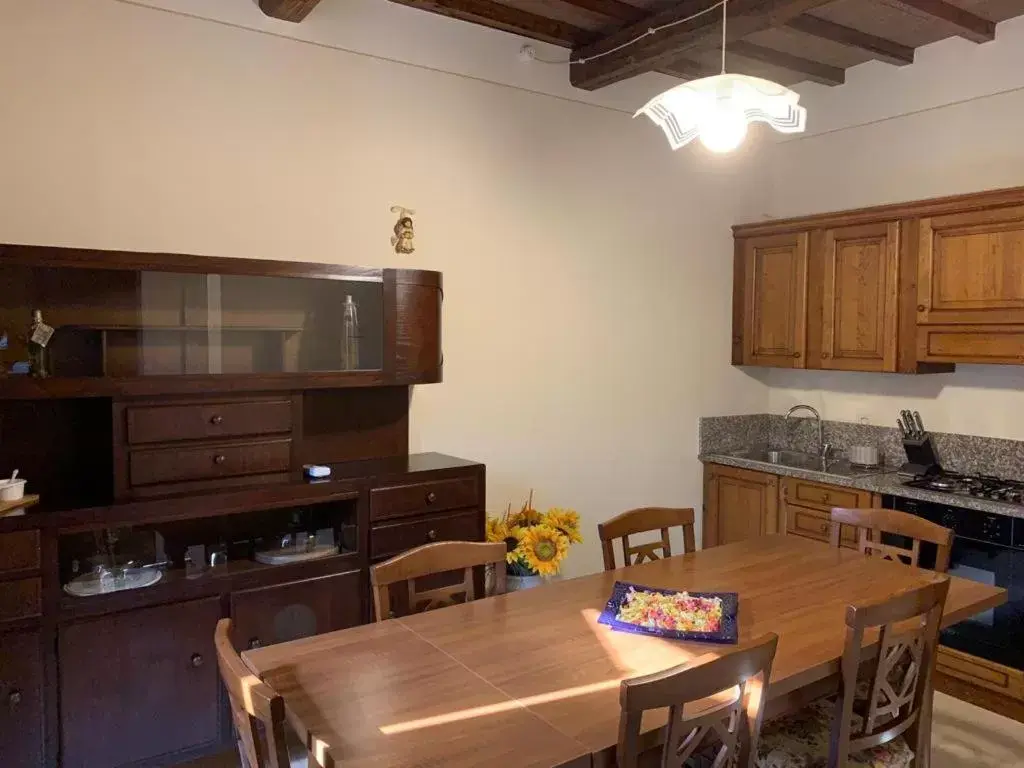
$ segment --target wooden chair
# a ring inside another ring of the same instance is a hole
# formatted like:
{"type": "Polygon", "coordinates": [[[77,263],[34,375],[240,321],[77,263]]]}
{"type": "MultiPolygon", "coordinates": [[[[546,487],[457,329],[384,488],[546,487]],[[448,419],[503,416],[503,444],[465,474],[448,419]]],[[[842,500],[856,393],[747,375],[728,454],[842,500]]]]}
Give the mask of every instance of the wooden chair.
{"type": "Polygon", "coordinates": [[[456,595],[463,594],[466,602],[474,600],[473,567],[494,564],[495,583],[494,594],[503,594],[506,590],[506,544],[502,542],[483,543],[471,542],[441,542],[424,545],[406,552],[371,568],[371,580],[377,622],[391,617],[390,586],[402,581],[407,584],[410,611],[428,610],[454,603],[456,595]],[[457,570],[464,571],[463,581],[454,585],[419,591],[415,590],[415,579],[457,570]]]}
{"type": "Polygon", "coordinates": [[[679,525],[683,529],[685,553],[695,551],[694,520],[694,510],[690,508],[669,508],[647,507],[627,511],[598,525],[598,534],[602,544],[605,571],[616,569],[613,542],[614,538],[621,538],[625,566],[638,564],[648,560],[652,561],[672,556],[668,529],[679,525]],[[629,536],[661,529],[660,541],[629,546],[629,536]],[[656,550],[662,550],[660,557],[656,550]]]}
{"type": "Polygon", "coordinates": [[[941,573],[948,572],[954,531],[929,521],[900,511],[884,509],[857,509],[835,508],[831,510],[831,544],[839,547],[842,523],[858,528],[858,548],[864,553],[915,566],[919,566],[921,541],[930,542],[937,546],[936,560],[934,570],[941,573]],[[907,549],[891,544],[882,543],[882,533],[896,534],[913,540],[911,548],[907,549]]]}
{"type": "Polygon", "coordinates": [[[238,747],[242,765],[246,768],[302,768],[319,765],[303,749],[301,753],[295,741],[286,738],[285,711],[283,699],[270,687],[252,673],[235,650],[230,640],[231,620],[221,619],[215,629],[215,644],[220,674],[228,693],[231,711],[238,737],[238,747]],[[290,743],[296,747],[290,750],[290,743]]]}
{"type": "Polygon", "coordinates": [[[948,577],[936,582],[880,601],[848,606],[846,614],[846,638],[841,670],[840,695],[833,701],[823,697],[797,713],[770,721],[763,729],[758,765],[767,768],[826,764],[830,768],[844,768],[850,764],[904,768],[928,765],[931,730],[932,681],[942,613],[949,587],[948,577]],[[879,629],[877,657],[867,661],[863,647],[866,633],[879,629]],[[866,661],[871,670],[867,685],[858,686],[858,672],[866,661]]]}
{"type": "Polygon", "coordinates": [[[745,647],[723,655],[709,654],[675,668],[622,682],[620,689],[621,716],[617,752],[617,768],[636,768],[649,764],[670,768],[682,768],[694,755],[708,755],[715,766],[736,766],[740,768],[753,768],[763,717],[772,665],[778,642],[778,635],[768,633],[745,647]],[[640,731],[644,711],[668,707],[668,720],[664,745],[656,750],[644,750],[641,744],[640,731]],[[717,694],[724,694],[724,701],[688,716],[684,711],[684,705],[717,694]]]}

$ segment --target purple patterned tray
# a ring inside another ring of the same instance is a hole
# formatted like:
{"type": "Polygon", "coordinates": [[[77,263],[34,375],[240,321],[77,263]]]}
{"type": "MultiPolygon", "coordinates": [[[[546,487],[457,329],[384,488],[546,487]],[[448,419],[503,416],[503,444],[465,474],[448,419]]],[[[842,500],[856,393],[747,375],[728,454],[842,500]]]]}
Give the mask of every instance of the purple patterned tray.
{"type": "Polygon", "coordinates": [[[598,621],[615,630],[680,640],[726,644],[734,644],[738,642],[738,594],[727,592],[688,592],[693,597],[716,597],[722,600],[723,615],[721,629],[717,632],[710,633],[660,629],[620,621],[616,617],[630,590],[648,592],[669,595],[680,594],[679,590],[654,588],[625,582],[616,582],[609,600],[598,621]]]}

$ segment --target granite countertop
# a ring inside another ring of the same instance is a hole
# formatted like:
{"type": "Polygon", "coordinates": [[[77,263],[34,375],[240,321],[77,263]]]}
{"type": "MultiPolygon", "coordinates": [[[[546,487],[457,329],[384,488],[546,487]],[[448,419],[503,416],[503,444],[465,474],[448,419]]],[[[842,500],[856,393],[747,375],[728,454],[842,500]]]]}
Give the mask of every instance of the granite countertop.
{"type": "Polygon", "coordinates": [[[780,476],[794,477],[836,486],[850,487],[871,492],[916,499],[1024,519],[1024,506],[966,496],[948,494],[903,486],[898,474],[894,471],[864,476],[853,477],[768,463],[728,454],[711,452],[700,454],[699,459],[705,463],[711,463],[763,472],[780,476]]]}

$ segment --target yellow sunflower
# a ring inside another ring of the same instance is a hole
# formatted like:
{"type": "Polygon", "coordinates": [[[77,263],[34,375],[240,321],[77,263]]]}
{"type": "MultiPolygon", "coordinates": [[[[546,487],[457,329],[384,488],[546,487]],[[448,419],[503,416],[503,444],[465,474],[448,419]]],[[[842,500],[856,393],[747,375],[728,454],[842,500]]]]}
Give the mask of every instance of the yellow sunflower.
{"type": "Polygon", "coordinates": [[[508,526],[502,517],[496,518],[488,517],[486,521],[486,541],[491,542],[496,542],[505,540],[508,536],[508,526]]]}
{"type": "Polygon", "coordinates": [[[522,534],[525,529],[510,524],[506,526],[506,535],[504,539],[507,547],[506,560],[507,564],[512,564],[519,560],[521,556],[520,550],[522,534]]]}
{"type": "Polygon", "coordinates": [[[569,543],[567,537],[549,525],[542,524],[529,527],[523,530],[518,549],[519,556],[530,569],[541,575],[553,575],[558,573],[561,562],[567,554],[569,543]]]}
{"type": "Polygon", "coordinates": [[[539,524],[542,519],[542,514],[533,508],[525,505],[520,511],[511,515],[509,521],[511,525],[522,526],[531,526],[539,524]]]}
{"type": "Polygon", "coordinates": [[[580,543],[583,541],[580,531],[580,519],[579,515],[576,511],[569,509],[553,508],[548,511],[544,517],[543,523],[556,529],[563,533],[568,539],[570,543],[580,543]]]}

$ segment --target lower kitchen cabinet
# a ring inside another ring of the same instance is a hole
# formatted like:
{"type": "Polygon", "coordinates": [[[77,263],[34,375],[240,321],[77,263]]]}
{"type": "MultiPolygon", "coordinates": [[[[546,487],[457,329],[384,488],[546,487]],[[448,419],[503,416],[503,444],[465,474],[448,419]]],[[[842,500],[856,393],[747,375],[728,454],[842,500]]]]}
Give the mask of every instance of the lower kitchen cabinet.
{"type": "Polygon", "coordinates": [[[222,726],[219,676],[213,640],[216,623],[221,616],[219,597],[153,607],[71,623],[59,630],[62,768],[114,768],[136,764],[173,764],[175,755],[206,747],[220,741],[222,726]]]}
{"type": "Polygon", "coordinates": [[[780,529],[778,499],[779,477],[770,474],[721,465],[707,464],[704,471],[704,510],[702,547],[706,548],[767,534],[778,533],[780,529]]]}
{"type": "MultiPolygon", "coordinates": [[[[869,508],[873,506],[873,496],[870,492],[844,487],[833,486],[785,476],[781,479],[780,510],[787,534],[829,542],[831,535],[830,511],[833,507],[854,508],[869,508]]],[[[843,525],[840,531],[840,545],[856,549],[858,535],[855,527],[843,525]]]]}
{"type": "Polygon", "coordinates": [[[22,768],[41,768],[44,763],[44,740],[43,669],[41,636],[37,630],[0,635],[0,765],[22,768]]]}
{"type": "Polygon", "coordinates": [[[362,623],[364,614],[362,572],[358,570],[344,573],[235,592],[231,596],[231,608],[233,643],[240,650],[255,648],[355,626],[362,623]]]}

